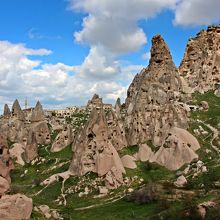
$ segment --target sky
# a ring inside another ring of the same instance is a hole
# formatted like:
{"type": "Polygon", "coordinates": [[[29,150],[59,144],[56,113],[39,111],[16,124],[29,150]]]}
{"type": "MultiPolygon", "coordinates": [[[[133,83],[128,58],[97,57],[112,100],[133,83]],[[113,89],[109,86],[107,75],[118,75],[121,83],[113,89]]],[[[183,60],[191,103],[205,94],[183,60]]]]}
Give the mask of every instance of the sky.
{"type": "Polygon", "coordinates": [[[50,109],[78,105],[85,105],[94,93],[98,93],[106,103],[114,103],[118,97],[125,98],[127,89],[133,78],[143,68],[147,67],[150,56],[151,40],[155,34],[161,34],[169,46],[175,63],[178,68],[183,57],[188,39],[195,36],[201,30],[212,24],[220,24],[220,0],[214,0],[94,0],[0,0],[0,111],[5,103],[11,106],[16,97],[23,108],[26,96],[30,106],[34,106],[37,100],[40,100],[44,107],[50,109]]]}

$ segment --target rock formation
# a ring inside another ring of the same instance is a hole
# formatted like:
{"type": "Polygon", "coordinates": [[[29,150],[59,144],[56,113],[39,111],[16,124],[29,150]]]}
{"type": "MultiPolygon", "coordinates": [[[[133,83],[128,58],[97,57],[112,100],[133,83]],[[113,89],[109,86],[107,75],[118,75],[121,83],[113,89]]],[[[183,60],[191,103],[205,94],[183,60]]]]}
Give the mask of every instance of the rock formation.
{"type": "Polygon", "coordinates": [[[161,146],[164,142],[170,128],[174,126],[185,128],[187,127],[187,112],[179,103],[182,99],[182,83],[178,71],[175,66],[168,48],[166,44],[160,35],[156,35],[152,40],[151,58],[149,66],[141,71],[141,73],[136,75],[127,92],[127,97],[125,105],[127,110],[126,123],[127,138],[129,146],[142,143],[148,140],[152,140],[154,145],[161,146]]]}
{"type": "Polygon", "coordinates": [[[116,149],[117,150],[119,150],[126,146],[127,146],[127,142],[126,138],[124,125],[123,123],[111,109],[107,114],[106,117],[108,127],[109,131],[110,138],[113,145],[116,149]]]}
{"type": "Polygon", "coordinates": [[[112,136],[110,134],[106,118],[103,109],[98,112],[95,107],[92,112],[88,121],[85,126],[78,134],[73,144],[73,159],[70,167],[70,171],[74,174],[79,175],[83,175],[90,171],[95,172],[102,176],[107,173],[114,167],[120,172],[125,172],[123,166],[116,150],[112,142],[112,136]]]}
{"type": "Polygon", "coordinates": [[[37,157],[38,153],[38,145],[36,139],[36,137],[33,131],[31,130],[29,130],[28,137],[27,136],[27,141],[25,149],[25,161],[29,163],[31,161],[37,157]]]}
{"type": "Polygon", "coordinates": [[[16,99],[14,103],[13,102],[12,111],[12,116],[17,118],[18,120],[25,121],[25,116],[22,110],[21,109],[20,105],[17,99],[16,99]]]}
{"type": "Polygon", "coordinates": [[[51,151],[53,152],[57,152],[60,151],[73,142],[73,135],[71,126],[67,125],[64,125],[64,127],[62,131],[58,134],[54,141],[52,145],[51,151]]]}
{"type": "Polygon", "coordinates": [[[9,184],[11,183],[10,172],[14,167],[13,162],[10,156],[8,146],[7,141],[1,134],[0,136],[0,176],[7,180],[9,184]]]}
{"type": "Polygon", "coordinates": [[[33,206],[33,204],[32,199],[20,194],[17,194],[13,195],[5,195],[0,198],[0,219],[5,220],[26,220],[30,219],[31,214],[33,206]]]}
{"type": "Polygon", "coordinates": [[[32,122],[37,122],[44,121],[45,119],[43,108],[40,102],[38,101],[35,107],[32,112],[32,114],[30,120],[32,122]]]}
{"type": "Polygon", "coordinates": [[[7,104],[6,105],[5,103],[3,116],[6,117],[10,117],[11,112],[7,104]]]}
{"type": "Polygon", "coordinates": [[[198,159],[198,155],[194,152],[200,148],[200,146],[196,138],[186,130],[179,128],[175,127],[170,130],[170,132],[167,137],[164,144],[149,160],[151,162],[155,162],[163,166],[164,166],[170,170],[176,170],[182,167],[184,164],[189,163],[195,159],[198,159]]]}
{"type": "Polygon", "coordinates": [[[215,88],[215,84],[220,84],[220,26],[209,26],[207,30],[203,30],[197,34],[196,38],[191,38],[188,43],[187,46],[184,57],[182,61],[179,69],[182,77],[184,78],[191,90],[191,92],[198,91],[202,93],[215,88]]]}
{"type": "Polygon", "coordinates": [[[94,107],[95,108],[99,109],[103,107],[103,105],[102,98],[98,97],[100,96],[96,94],[95,93],[91,100],[88,101],[87,106],[86,105],[87,110],[91,111],[94,107]]]}

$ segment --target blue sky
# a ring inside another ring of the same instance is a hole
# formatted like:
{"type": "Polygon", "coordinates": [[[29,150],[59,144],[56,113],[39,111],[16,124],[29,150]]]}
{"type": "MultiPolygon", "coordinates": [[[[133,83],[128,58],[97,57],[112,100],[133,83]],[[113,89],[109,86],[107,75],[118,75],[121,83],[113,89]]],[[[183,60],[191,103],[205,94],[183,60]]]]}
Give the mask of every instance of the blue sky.
{"type": "Polygon", "coordinates": [[[106,102],[113,102],[119,96],[125,98],[127,88],[135,74],[148,64],[151,39],[155,34],[161,34],[169,46],[175,63],[178,66],[183,56],[188,39],[210,24],[217,24],[220,20],[220,2],[215,0],[116,0],[9,0],[0,0],[0,65],[0,101],[1,109],[4,102],[11,104],[14,99],[19,98],[22,102],[27,95],[31,106],[39,98],[47,108],[59,108],[71,105],[83,105],[95,92],[100,94],[106,102]]]}

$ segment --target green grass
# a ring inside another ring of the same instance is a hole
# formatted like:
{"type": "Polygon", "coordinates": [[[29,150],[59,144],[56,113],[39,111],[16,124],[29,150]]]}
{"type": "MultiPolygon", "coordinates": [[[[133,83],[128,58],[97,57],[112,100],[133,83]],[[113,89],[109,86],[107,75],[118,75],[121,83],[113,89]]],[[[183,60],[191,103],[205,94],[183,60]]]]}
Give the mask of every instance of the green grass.
{"type": "Polygon", "coordinates": [[[204,94],[196,93],[193,96],[194,103],[198,105],[202,102],[200,101],[207,101],[209,105],[209,110],[207,111],[197,111],[192,113],[192,118],[195,119],[199,119],[215,127],[216,127],[219,122],[220,124],[220,98],[216,96],[215,96],[213,91],[209,91],[204,94]]]}
{"type": "Polygon", "coordinates": [[[120,156],[128,155],[132,155],[138,152],[139,148],[139,146],[137,145],[133,145],[135,146],[128,146],[124,148],[119,151],[120,156]]]}

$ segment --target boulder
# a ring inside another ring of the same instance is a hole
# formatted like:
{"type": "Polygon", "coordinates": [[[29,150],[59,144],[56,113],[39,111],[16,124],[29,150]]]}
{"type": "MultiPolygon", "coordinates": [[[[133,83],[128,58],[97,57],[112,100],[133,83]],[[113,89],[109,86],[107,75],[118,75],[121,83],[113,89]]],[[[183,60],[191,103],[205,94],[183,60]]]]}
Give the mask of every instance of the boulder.
{"type": "Polygon", "coordinates": [[[218,89],[216,89],[214,93],[216,96],[220,98],[220,88],[218,89]]]}
{"type": "Polygon", "coordinates": [[[121,158],[122,163],[125,168],[133,169],[137,168],[137,166],[135,162],[135,158],[129,155],[126,155],[121,158]]]}
{"type": "Polygon", "coordinates": [[[200,148],[200,146],[197,140],[187,131],[183,129],[174,127],[170,131],[170,132],[167,137],[165,142],[149,161],[151,162],[155,162],[165,167],[170,170],[177,170],[183,166],[185,164],[189,163],[195,159],[198,159],[198,155],[194,152],[200,148]]]}
{"type": "Polygon", "coordinates": [[[185,186],[187,184],[187,180],[182,174],[181,177],[180,175],[174,183],[175,186],[180,188],[185,186]]]}
{"type": "Polygon", "coordinates": [[[14,194],[16,195],[5,195],[0,198],[0,219],[5,220],[10,220],[14,219],[19,220],[29,220],[32,212],[33,204],[32,199],[29,198],[24,195],[18,194],[14,194]]]}
{"type": "Polygon", "coordinates": [[[209,106],[208,102],[204,101],[201,101],[200,106],[201,104],[201,106],[204,111],[208,111],[209,110],[209,106]]]}
{"type": "Polygon", "coordinates": [[[148,161],[152,156],[153,158],[154,153],[151,149],[147,144],[141,144],[139,148],[138,155],[137,154],[137,159],[143,162],[144,162],[148,161]]]}

